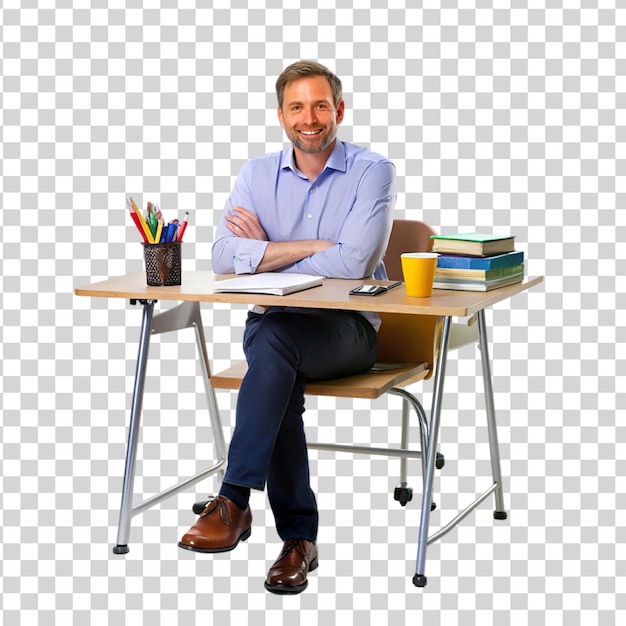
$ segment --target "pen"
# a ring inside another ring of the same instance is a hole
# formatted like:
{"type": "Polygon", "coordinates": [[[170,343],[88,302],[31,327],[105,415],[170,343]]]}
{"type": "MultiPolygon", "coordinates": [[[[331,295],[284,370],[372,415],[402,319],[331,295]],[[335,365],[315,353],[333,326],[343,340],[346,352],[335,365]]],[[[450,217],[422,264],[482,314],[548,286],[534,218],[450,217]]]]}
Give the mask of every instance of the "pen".
{"type": "Polygon", "coordinates": [[[167,226],[167,230],[165,238],[165,242],[171,242],[175,240],[174,238],[175,236],[178,220],[172,220],[167,226]]]}

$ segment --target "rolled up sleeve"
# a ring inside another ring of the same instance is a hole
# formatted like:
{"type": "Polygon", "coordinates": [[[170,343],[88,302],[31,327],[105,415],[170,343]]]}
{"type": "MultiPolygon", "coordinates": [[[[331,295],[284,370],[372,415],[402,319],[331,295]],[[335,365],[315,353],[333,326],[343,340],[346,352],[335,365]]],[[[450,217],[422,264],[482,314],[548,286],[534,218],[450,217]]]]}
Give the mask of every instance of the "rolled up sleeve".
{"type": "Polygon", "coordinates": [[[246,164],[237,178],[230,196],[226,203],[219,220],[212,249],[212,263],[213,271],[219,274],[228,273],[242,274],[247,273],[255,273],[257,267],[263,258],[268,242],[259,240],[237,237],[226,226],[226,217],[235,206],[241,206],[256,213],[255,205],[250,188],[249,180],[250,172],[250,165],[246,164]]]}

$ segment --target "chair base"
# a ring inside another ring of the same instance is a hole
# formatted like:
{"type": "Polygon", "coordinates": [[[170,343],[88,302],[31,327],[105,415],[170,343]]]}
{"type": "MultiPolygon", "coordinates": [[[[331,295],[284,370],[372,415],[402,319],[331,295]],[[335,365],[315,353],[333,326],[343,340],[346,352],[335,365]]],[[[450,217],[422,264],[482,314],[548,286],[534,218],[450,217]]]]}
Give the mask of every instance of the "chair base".
{"type": "MultiPolygon", "coordinates": [[[[394,500],[398,501],[402,506],[406,506],[406,504],[412,500],[413,496],[413,489],[405,485],[398,485],[394,490],[394,500]]],[[[435,510],[437,506],[435,502],[431,502],[431,511],[435,510]]]]}
{"type": "Polygon", "coordinates": [[[413,496],[413,492],[412,488],[403,485],[399,485],[394,490],[394,500],[398,501],[401,506],[406,506],[406,504],[412,500],[413,496]]]}
{"type": "Polygon", "coordinates": [[[420,575],[416,574],[413,578],[413,584],[417,587],[424,588],[427,584],[427,577],[424,575],[420,575]]]}
{"type": "Polygon", "coordinates": [[[193,504],[192,510],[195,515],[198,515],[202,514],[206,507],[210,501],[211,500],[206,500],[198,502],[197,502],[193,504]]]}

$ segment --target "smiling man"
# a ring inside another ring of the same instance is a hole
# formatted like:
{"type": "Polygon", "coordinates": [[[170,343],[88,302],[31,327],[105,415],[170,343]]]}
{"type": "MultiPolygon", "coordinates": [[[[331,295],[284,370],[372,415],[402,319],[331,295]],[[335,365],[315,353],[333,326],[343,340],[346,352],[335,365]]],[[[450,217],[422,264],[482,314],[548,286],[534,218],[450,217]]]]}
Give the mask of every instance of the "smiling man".
{"type": "Polygon", "coordinates": [[[287,85],[283,92],[283,106],[278,109],[279,120],[288,137],[296,149],[303,153],[329,155],[328,149],[332,150],[336,140],[337,128],[343,119],[344,107],[343,101],[334,102],[334,95],[329,92],[329,84],[325,77],[317,76],[306,80],[295,81],[287,85]],[[309,108],[305,103],[312,104],[313,108],[309,108]]]}
{"type": "MultiPolygon", "coordinates": [[[[336,278],[387,278],[382,260],[390,234],[395,196],[395,168],[389,160],[364,148],[337,140],[337,132],[345,114],[341,81],[322,64],[302,60],[286,68],[277,81],[278,119],[292,145],[286,150],[248,161],[238,176],[217,227],[212,262],[215,273],[249,273],[276,271],[316,274],[336,278]]],[[[248,314],[243,345],[249,367],[238,396],[235,428],[229,449],[227,470],[218,496],[211,500],[193,527],[180,539],[179,547],[208,554],[232,550],[251,535],[252,515],[248,503],[251,489],[263,490],[266,486],[278,533],[285,545],[266,577],[265,588],[276,594],[300,594],[308,584],[308,573],[318,567],[317,537],[319,512],[311,486],[303,421],[305,381],[352,375],[367,371],[376,360],[376,340],[380,319],[374,314],[335,310],[297,309],[282,307],[254,307],[248,314]]]]}

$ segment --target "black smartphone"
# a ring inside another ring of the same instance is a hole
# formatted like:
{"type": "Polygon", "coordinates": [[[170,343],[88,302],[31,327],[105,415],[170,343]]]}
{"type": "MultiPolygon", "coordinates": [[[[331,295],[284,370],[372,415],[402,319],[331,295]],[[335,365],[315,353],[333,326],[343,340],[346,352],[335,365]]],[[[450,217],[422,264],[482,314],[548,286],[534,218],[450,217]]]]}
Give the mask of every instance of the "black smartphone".
{"type": "Polygon", "coordinates": [[[402,281],[399,281],[394,283],[386,285],[368,284],[363,284],[349,291],[349,295],[375,296],[388,291],[403,284],[402,281]]]}

